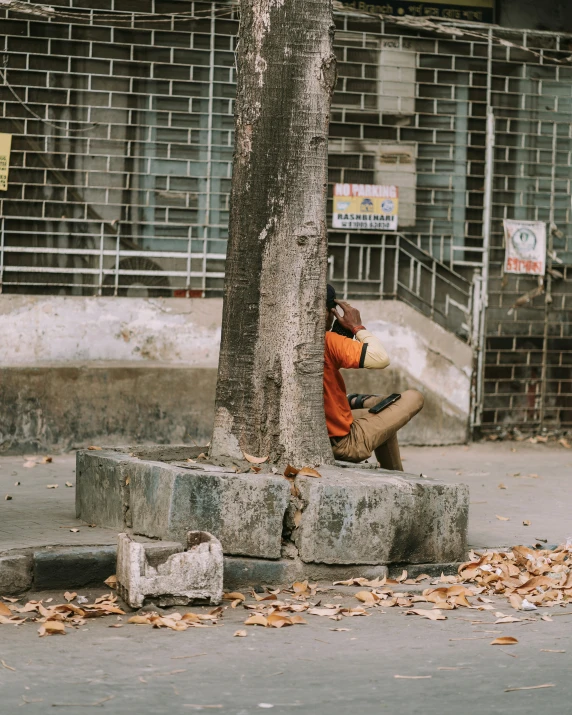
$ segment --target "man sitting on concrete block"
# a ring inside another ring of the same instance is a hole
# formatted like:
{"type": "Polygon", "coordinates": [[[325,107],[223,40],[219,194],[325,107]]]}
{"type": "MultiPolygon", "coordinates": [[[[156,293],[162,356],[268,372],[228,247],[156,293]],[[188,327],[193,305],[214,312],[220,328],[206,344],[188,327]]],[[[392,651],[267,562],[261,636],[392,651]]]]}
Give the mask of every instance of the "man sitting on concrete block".
{"type": "Polygon", "coordinates": [[[389,365],[389,357],[380,340],[362,325],[359,311],[348,303],[336,299],[335,289],[328,284],[324,373],[324,401],[327,427],[334,455],[339,461],[360,462],[369,458],[374,451],[381,468],[396,471],[403,471],[397,437],[397,431],[410,421],[423,407],[424,397],[416,390],[407,390],[392,403],[376,414],[369,411],[384,399],[380,395],[346,395],[345,383],[339,369],[347,368],[383,369],[389,365]],[[339,313],[338,307],[343,310],[343,315],[339,313]]]}

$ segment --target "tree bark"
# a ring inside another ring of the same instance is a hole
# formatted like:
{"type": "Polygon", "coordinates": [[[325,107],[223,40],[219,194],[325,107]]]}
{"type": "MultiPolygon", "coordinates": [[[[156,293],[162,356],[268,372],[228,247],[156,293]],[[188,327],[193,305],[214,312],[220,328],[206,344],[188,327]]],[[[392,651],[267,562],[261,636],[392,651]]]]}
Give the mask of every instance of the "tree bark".
{"type": "Polygon", "coordinates": [[[238,51],[238,77],[235,119],[235,144],[221,344],[217,386],[215,420],[211,451],[213,457],[243,458],[243,453],[268,457],[271,463],[318,464],[334,461],[325,426],[322,380],[323,376],[327,250],[325,212],[327,181],[327,149],[330,103],[337,73],[332,46],[334,28],[331,0],[242,0],[238,51]]]}

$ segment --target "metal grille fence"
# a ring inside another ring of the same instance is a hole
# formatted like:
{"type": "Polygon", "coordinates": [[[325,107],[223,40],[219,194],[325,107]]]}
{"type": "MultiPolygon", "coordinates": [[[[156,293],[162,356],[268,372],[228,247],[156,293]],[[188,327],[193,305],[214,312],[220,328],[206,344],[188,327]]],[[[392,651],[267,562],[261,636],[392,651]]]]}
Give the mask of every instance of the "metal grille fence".
{"type": "MultiPolygon", "coordinates": [[[[571,229],[572,131],[572,37],[545,33],[512,31],[465,23],[460,26],[404,18],[398,22],[351,12],[336,13],[339,79],[332,107],[329,155],[330,183],[398,184],[400,193],[399,234],[330,231],[330,278],[346,297],[403,299],[474,345],[478,359],[473,425],[485,428],[520,425],[535,428],[572,426],[571,229]],[[549,272],[541,292],[534,278],[502,275],[502,218],[546,221],[551,226],[549,272]],[[538,293],[526,303],[518,296],[538,293]]],[[[220,296],[224,272],[233,138],[234,54],[238,18],[231,4],[174,0],[102,0],[96,9],[83,9],[84,0],[62,0],[51,17],[38,17],[1,9],[4,66],[0,94],[0,130],[14,134],[9,187],[1,202],[0,285],[5,292],[111,295],[220,296]]]]}

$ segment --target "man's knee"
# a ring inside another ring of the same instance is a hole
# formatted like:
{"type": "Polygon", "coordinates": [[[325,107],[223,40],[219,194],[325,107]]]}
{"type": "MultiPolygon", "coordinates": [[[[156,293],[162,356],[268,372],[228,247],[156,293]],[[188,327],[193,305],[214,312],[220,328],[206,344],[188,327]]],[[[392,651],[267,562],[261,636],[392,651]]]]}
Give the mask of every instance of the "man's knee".
{"type": "Polygon", "coordinates": [[[424,399],[423,395],[419,391],[414,389],[410,389],[405,391],[402,395],[401,399],[406,401],[405,403],[412,412],[416,415],[423,407],[424,403],[424,399]]]}

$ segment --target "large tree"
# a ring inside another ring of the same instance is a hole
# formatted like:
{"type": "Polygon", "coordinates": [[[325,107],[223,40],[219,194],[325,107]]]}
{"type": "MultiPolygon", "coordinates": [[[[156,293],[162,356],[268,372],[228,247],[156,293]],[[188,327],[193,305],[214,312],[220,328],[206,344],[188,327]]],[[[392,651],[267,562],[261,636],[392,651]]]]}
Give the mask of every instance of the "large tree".
{"type": "Polygon", "coordinates": [[[241,17],[237,52],[238,74],[235,120],[235,145],[221,343],[211,457],[243,458],[243,453],[269,457],[269,462],[303,465],[333,461],[325,425],[322,384],[325,320],[325,295],[327,260],[327,235],[325,219],[329,114],[337,67],[332,47],[334,27],[331,0],[241,0],[241,17]]]}

